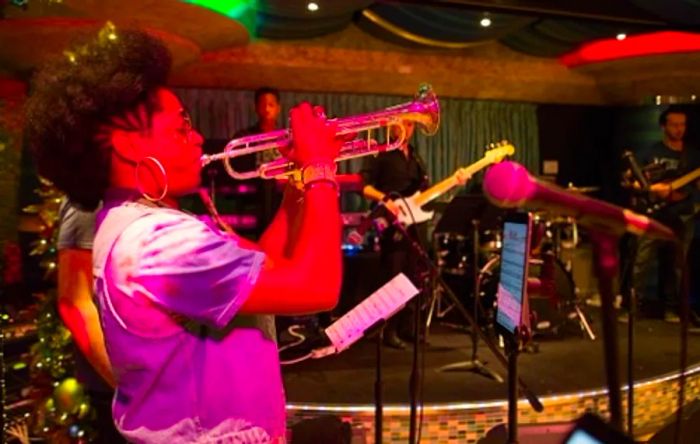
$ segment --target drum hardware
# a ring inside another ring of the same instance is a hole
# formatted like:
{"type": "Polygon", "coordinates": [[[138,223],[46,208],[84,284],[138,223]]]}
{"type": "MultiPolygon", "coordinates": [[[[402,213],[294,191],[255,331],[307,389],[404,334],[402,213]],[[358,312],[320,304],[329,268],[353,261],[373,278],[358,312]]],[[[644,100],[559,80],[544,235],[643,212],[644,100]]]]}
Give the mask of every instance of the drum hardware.
{"type": "Polygon", "coordinates": [[[594,193],[600,191],[600,187],[596,186],[574,186],[573,183],[569,183],[566,189],[568,191],[569,191],[577,193],[594,193]]]}
{"type": "MultiPolygon", "coordinates": [[[[528,288],[532,295],[531,304],[534,330],[541,334],[557,334],[561,327],[577,319],[582,333],[593,341],[596,337],[589,322],[579,305],[578,292],[572,277],[573,265],[571,260],[562,261],[561,251],[578,246],[578,228],[573,219],[542,212],[535,215],[531,253],[534,257],[530,257],[531,277],[528,288]],[[542,284],[542,268],[547,261],[550,269],[542,284]]],[[[478,296],[480,325],[487,326],[492,324],[495,311],[495,282],[500,261],[500,249],[502,242],[502,231],[497,228],[480,231],[478,255],[468,246],[475,237],[453,232],[434,232],[433,243],[437,263],[444,280],[452,283],[457,294],[472,294],[470,275],[474,267],[484,264],[478,271],[477,278],[481,282],[478,296]]],[[[443,318],[455,307],[445,299],[440,289],[435,286],[428,313],[427,328],[431,325],[433,317],[443,318]]]]}
{"type": "MultiPolygon", "coordinates": [[[[528,279],[528,290],[533,329],[533,333],[557,335],[569,322],[577,320],[581,331],[593,341],[596,337],[588,320],[579,305],[576,288],[571,275],[562,262],[551,253],[547,253],[541,258],[529,258],[531,276],[528,279]]],[[[492,313],[490,316],[491,320],[495,311],[496,301],[497,271],[500,266],[500,257],[494,257],[479,272],[480,287],[483,289],[481,299],[484,311],[492,313]]]]}
{"type": "MultiPolygon", "coordinates": [[[[498,255],[502,244],[502,234],[500,229],[488,229],[479,233],[478,259],[474,259],[474,252],[471,244],[474,237],[454,232],[437,232],[433,234],[433,247],[436,258],[436,263],[444,279],[459,289],[455,292],[465,294],[471,293],[469,273],[473,270],[475,264],[479,264],[498,255]]],[[[427,320],[427,328],[431,325],[433,317],[442,319],[454,308],[454,304],[446,301],[438,285],[433,285],[433,295],[431,299],[427,320]]]]}
{"type": "Polygon", "coordinates": [[[446,365],[438,369],[441,371],[457,371],[462,370],[471,371],[492,379],[500,383],[504,382],[503,377],[487,366],[485,361],[481,361],[478,356],[479,328],[480,311],[483,316],[483,310],[481,310],[479,294],[481,294],[478,265],[477,267],[481,244],[479,235],[480,231],[480,221],[477,219],[472,219],[472,225],[473,229],[472,234],[472,255],[474,259],[472,266],[473,299],[472,312],[472,322],[470,335],[472,342],[472,348],[471,359],[446,365]]]}

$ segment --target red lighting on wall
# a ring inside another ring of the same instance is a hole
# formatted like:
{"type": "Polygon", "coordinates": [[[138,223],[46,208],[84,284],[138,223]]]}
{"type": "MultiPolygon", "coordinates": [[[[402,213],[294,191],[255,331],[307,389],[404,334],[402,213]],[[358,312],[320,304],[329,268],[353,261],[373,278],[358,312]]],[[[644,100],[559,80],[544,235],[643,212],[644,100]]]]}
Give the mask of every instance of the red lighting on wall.
{"type": "Polygon", "coordinates": [[[696,33],[673,31],[662,31],[653,33],[628,36],[621,41],[614,37],[587,43],[575,50],[560,57],[560,62],[569,67],[615,60],[633,57],[700,51],[700,33],[696,33]]]}

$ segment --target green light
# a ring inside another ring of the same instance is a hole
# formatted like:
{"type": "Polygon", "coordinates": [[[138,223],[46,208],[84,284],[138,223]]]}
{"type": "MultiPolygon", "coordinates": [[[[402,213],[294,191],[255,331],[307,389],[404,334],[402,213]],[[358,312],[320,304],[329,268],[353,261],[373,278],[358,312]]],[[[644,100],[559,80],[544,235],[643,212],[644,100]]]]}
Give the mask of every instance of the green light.
{"type": "Polygon", "coordinates": [[[26,363],[22,362],[17,362],[12,365],[12,369],[15,371],[18,371],[23,369],[27,367],[26,363]]]}
{"type": "Polygon", "coordinates": [[[256,20],[257,0],[180,0],[182,1],[209,9],[236,20],[243,24],[250,34],[254,35],[256,20]]]}

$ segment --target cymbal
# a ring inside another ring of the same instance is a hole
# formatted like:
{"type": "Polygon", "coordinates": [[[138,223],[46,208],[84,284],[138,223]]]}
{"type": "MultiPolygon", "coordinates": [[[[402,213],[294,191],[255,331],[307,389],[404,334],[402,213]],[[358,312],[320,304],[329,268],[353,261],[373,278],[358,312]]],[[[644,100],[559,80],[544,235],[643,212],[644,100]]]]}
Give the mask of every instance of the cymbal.
{"type": "Polygon", "coordinates": [[[566,190],[578,193],[590,193],[600,191],[600,187],[596,186],[587,186],[579,187],[572,185],[574,184],[569,184],[569,185],[566,189],[566,190]]]}

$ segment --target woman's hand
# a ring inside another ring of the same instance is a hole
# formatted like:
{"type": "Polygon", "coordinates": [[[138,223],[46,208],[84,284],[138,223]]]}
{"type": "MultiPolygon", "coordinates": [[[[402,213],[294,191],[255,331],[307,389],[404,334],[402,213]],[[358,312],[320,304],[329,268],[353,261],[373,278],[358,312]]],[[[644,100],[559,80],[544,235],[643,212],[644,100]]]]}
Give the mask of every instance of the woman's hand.
{"type": "Polygon", "coordinates": [[[337,137],[337,124],[328,122],[326,118],[322,107],[311,107],[310,103],[304,102],[291,110],[291,129],[292,145],[290,150],[281,154],[295,162],[297,166],[302,167],[315,163],[333,163],[338,155],[343,140],[337,137]]]}

